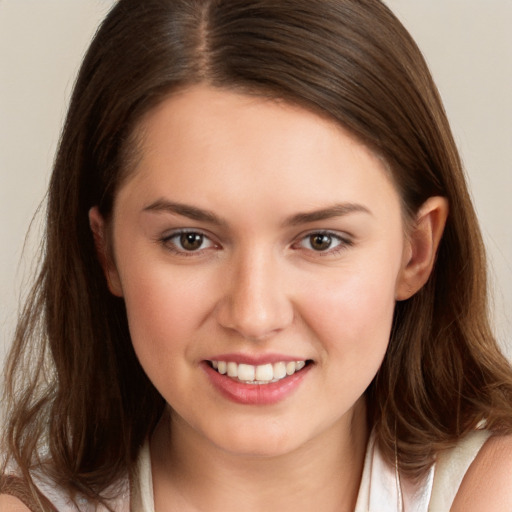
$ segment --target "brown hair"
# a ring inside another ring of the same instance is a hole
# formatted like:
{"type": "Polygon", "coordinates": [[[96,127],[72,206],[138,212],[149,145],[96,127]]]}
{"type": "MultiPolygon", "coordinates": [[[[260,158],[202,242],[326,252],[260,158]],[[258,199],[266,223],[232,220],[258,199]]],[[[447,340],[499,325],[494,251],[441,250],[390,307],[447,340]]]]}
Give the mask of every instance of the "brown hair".
{"type": "Polygon", "coordinates": [[[165,404],[144,373],[132,349],[123,300],[110,295],[95,253],[87,212],[95,204],[108,220],[115,194],[137,155],[136,127],[142,116],[176,89],[199,83],[290,101],[336,120],[386,160],[410,219],[428,197],[441,194],[449,200],[450,213],[433,272],[426,286],[411,298],[397,304],[389,348],[381,368],[367,391],[369,419],[385,456],[394,461],[395,439],[401,469],[415,475],[427,469],[438,453],[486,418],[489,429],[512,430],[512,372],[492,337],[487,314],[485,257],[476,217],[468,194],[461,164],[439,96],[419,49],[393,14],[377,0],[119,0],[94,38],[77,79],[50,184],[44,257],[39,276],[19,323],[8,366],[6,393],[10,406],[5,436],[8,452],[29,479],[29,469],[40,463],[34,455],[39,444],[47,444],[54,478],[62,485],[94,497],[131,466],[144,439],[152,432],[165,404]]]}

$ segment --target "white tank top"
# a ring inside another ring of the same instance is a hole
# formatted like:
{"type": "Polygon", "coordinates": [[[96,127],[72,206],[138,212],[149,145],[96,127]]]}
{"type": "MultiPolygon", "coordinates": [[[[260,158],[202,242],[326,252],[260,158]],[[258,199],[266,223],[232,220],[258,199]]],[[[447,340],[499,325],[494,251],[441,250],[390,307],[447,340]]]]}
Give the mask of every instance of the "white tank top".
{"type": "Polygon", "coordinates": [[[365,459],[362,478],[355,512],[449,512],[458,490],[466,472],[490,434],[487,430],[477,430],[463,437],[455,447],[442,453],[436,462],[422,479],[415,482],[409,479],[401,478],[395,467],[384,460],[372,435],[369,442],[365,459]]]}
{"type": "MultiPolygon", "coordinates": [[[[489,436],[489,431],[477,430],[462,438],[453,449],[443,452],[436,463],[421,480],[415,483],[400,476],[394,467],[385,461],[380,452],[373,436],[370,437],[365,458],[362,478],[355,512],[448,512],[456,495],[466,471],[489,436]]],[[[131,480],[127,477],[110,490],[116,498],[107,503],[116,512],[155,512],[154,505],[149,442],[146,442],[139,455],[135,472],[131,480]]],[[[40,475],[34,474],[34,480],[38,488],[59,512],[107,512],[104,506],[91,504],[84,499],[76,498],[77,507],[69,498],[66,492],[40,475]]]]}

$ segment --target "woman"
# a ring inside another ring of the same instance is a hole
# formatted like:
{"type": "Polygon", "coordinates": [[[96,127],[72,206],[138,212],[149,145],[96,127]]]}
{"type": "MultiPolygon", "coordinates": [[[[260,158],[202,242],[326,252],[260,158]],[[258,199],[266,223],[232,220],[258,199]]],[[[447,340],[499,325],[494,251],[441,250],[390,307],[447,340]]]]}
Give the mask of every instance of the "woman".
{"type": "Polygon", "coordinates": [[[9,422],[5,434],[6,461],[0,500],[4,510],[235,510],[456,510],[509,509],[512,504],[507,475],[511,473],[512,373],[491,335],[486,309],[485,263],[481,239],[459,160],[437,91],[416,45],[390,11],[377,0],[266,1],[160,0],[120,0],[103,23],[85,58],[75,89],[50,185],[45,260],[19,325],[8,371],[9,422]]]}

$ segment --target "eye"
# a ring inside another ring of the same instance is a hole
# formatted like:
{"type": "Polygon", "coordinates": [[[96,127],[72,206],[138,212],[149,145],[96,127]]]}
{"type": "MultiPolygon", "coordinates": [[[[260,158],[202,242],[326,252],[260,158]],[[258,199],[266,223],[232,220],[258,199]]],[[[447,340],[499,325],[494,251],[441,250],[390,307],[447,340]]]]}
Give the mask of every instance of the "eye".
{"type": "Polygon", "coordinates": [[[204,235],[197,233],[189,232],[191,233],[183,233],[179,235],[179,243],[182,248],[187,251],[195,251],[200,249],[204,242],[204,235]]]}
{"type": "Polygon", "coordinates": [[[308,247],[316,251],[325,251],[331,248],[336,241],[330,234],[320,233],[314,233],[316,234],[309,235],[306,239],[308,247]]]}
{"type": "Polygon", "coordinates": [[[182,254],[185,253],[190,253],[199,252],[216,246],[214,242],[201,232],[193,231],[179,231],[167,236],[163,237],[161,241],[164,246],[174,252],[182,254]]]}
{"type": "Polygon", "coordinates": [[[353,244],[350,240],[332,232],[312,232],[300,239],[297,245],[301,248],[320,253],[335,253],[353,244]]]}

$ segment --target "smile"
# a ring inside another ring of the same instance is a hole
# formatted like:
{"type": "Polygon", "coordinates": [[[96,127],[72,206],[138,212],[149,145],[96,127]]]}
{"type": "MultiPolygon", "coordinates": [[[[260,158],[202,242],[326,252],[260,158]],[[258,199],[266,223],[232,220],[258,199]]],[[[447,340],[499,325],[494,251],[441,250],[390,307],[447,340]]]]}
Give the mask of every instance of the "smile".
{"type": "Polygon", "coordinates": [[[304,368],[308,362],[303,360],[299,361],[279,362],[255,365],[225,361],[218,361],[214,360],[209,362],[212,368],[222,375],[226,375],[231,378],[239,382],[246,384],[254,384],[258,385],[274,383],[293,375],[304,368]]]}
{"type": "Polygon", "coordinates": [[[225,398],[238,404],[262,406],[276,404],[284,400],[298,390],[301,384],[311,372],[315,365],[313,360],[289,360],[278,358],[275,355],[264,361],[237,355],[232,358],[228,355],[202,361],[202,366],[213,388],[220,392],[225,398]],[[250,364],[251,362],[260,364],[250,364]]]}

